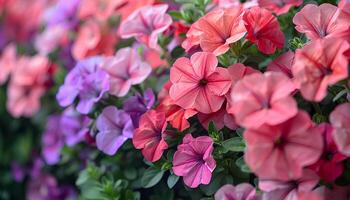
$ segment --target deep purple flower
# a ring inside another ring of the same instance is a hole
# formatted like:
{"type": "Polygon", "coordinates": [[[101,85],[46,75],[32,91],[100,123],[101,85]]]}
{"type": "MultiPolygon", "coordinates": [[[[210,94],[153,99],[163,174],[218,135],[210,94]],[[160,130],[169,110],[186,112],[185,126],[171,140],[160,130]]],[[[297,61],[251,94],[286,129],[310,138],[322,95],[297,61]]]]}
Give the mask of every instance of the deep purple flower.
{"type": "Polygon", "coordinates": [[[66,27],[67,28],[72,28],[78,23],[78,19],[76,14],[80,3],[80,0],[68,0],[70,1],[64,0],[59,0],[52,8],[47,11],[45,18],[46,22],[49,27],[57,25],[62,25],[66,27]]]}
{"type": "Polygon", "coordinates": [[[64,144],[63,136],[61,132],[60,120],[60,116],[56,115],[53,115],[48,118],[48,121],[46,125],[46,129],[42,137],[42,153],[45,160],[48,164],[55,164],[59,162],[60,158],[60,151],[64,144]]]}
{"type": "Polygon", "coordinates": [[[83,140],[85,136],[89,131],[88,125],[91,123],[91,119],[84,115],[82,115],[74,110],[74,108],[70,107],[63,112],[63,113],[61,117],[61,122],[60,122],[63,135],[64,135],[65,143],[69,146],[73,146],[83,140]]]}
{"type": "Polygon", "coordinates": [[[115,106],[107,106],[102,112],[97,119],[96,126],[99,131],[96,136],[96,142],[98,149],[109,155],[114,155],[126,140],[133,137],[133,133],[134,129],[130,116],[126,112],[122,110],[118,110],[115,106]]]}
{"type": "Polygon", "coordinates": [[[14,160],[11,164],[11,174],[13,179],[17,182],[21,182],[24,178],[26,174],[26,170],[25,167],[21,166],[20,164],[15,161],[14,160]]]}
{"type": "Polygon", "coordinates": [[[64,84],[60,88],[56,97],[58,101],[61,106],[68,106],[72,104],[77,96],[79,96],[79,102],[77,105],[76,110],[81,113],[85,114],[89,113],[96,102],[98,102],[109,89],[109,84],[108,75],[105,71],[100,68],[102,61],[102,57],[96,57],[91,57],[87,59],[79,61],[75,67],[75,68],[70,71],[66,77],[64,84]]]}
{"type": "Polygon", "coordinates": [[[138,128],[140,116],[143,114],[152,107],[155,101],[155,97],[153,92],[151,89],[147,89],[144,93],[143,96],[139,93],[137,93],[133,96],[129,97],[124,103],[123,109],[130,115],[134,126],[134,128],[138,128]]]}

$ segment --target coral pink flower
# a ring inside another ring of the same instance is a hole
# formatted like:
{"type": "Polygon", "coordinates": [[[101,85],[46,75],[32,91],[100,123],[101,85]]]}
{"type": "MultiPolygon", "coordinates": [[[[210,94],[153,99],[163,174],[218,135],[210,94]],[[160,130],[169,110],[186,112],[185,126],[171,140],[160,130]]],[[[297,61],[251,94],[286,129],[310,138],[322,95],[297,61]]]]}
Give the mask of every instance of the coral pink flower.
{"type": "Polygon", "coordinates": [[[3,51],[3,52],[0,59],[0,85],[5,83],[16,65],[16,48],[14,44],[9,44],[3,51]]]}
{"type": "Polygon", "coordinates": [[[149,6],[145,6],[131,14],[126,20],[121,23],[120,28],[120,34],[122,38],[129,38],[134,37],[140,42],[145,44],[149,47],[153,49],[158,49],[159,47],[157,43],[158,39],[158,35],[165,31],[171,25],[172,21],[171,17],[166,13],[169,5],[164,5],[149,6]]]}
{"type": "Polygon", "coordinates": [[[199,184],[209,184],[211,179],[212,173],[216,167],[216,163],[212,155],[213,149],[213,141],[210,137],[206,136],[201,136],[194,139],[191,134],[187,134],[183,139],[182,144],[178,146],[173,158],[173,170],[175,175],[179,176],[183,176],[184,183],[191,188],[195,188],[199,186],[199,184]]]}
{"type": "Polygon", "coordinates": [[[258,50],[265,54],[273,54],[277,48],[283,48],[285,38],[283,33],[280,29],[280,27],[276,17],[269,11],[265,9],[258,7],[253,7],[245,12],[243,18],[248,34],[246,37],[248,40],[256,44],[258,48],[258,50]]]}
{"type": "Polygon", "coordinates": [[[168,121],[172,126],[174,128],[178,129],[179,131],[183,131],[191,126],[187,120],[187,119],[197,114],[197,111],[192,109],[184,109],[174,103],[174,102],[169,96],[169,90],[172,84],[169,80],[163,87],[158,96],[158,100],[162,102],[160,104],[157,108],[157,110],[164,112],[166,116],[166,121],[168,121]]]}
{"type": "Polygon", "coordinates": [[[149,6],[155,3],[155,0],[143,0],[141,1],[127,1],[127,4],[124,5],[120,8],[119,8],[117,12],[121,15],[122,20],[124,20],[136,10],[142,7],[149,6]]]}
{"type": "Polygon", "coordinates": [[[72,54],[75,59],[79,60],[90,56],[102,54],[107,55],[113,55],[114,51],[114,46],[118,40],[117,35],[112,31],[108,30],[108,27],[103,27],[97,22],[93,20],[89,20],[82,25],[78,31],[76,40],[72,48],[72,54]]]}
{"type": "Polygon", "coordinates": [[[297,115],[289,120],[275,126],[264,125],[255,130],[249,129],[244,133],[244,138],[247,144],[246,151],[244,155],[246,162],[252,171],[259,176],[260,179],[272,179],[286,181],[300,178],[302,175],[302,171],[303,167],[308,166],[316,162],[322,153],[323,149],[323,143],[322,136],[318,129],[313,127],[313,125],[307,113],[303,111],[299,111],[297,115]]]}
{"type": "Polygon", "coordinates": [[[277,15],[279,15],[287,13],[291,7],[296,6],[300,6],[303,2],[303,0],[258,0],[259,6],[261,7],[269,10],[277,15]]]}
{"type": "Polygon", "coordinates": [[[315,192],[299,192],[297,195],[297,199],[300,200],[325,200],[324,198],[317,193],[315,192]]]}
{"type": "Polygon", "coordinates": [[[145,80],[151,72],[151,67],[147,63],[142,61],[138,54],[136,50],[128,47],[121,49],[116,53],[115,57],[110,57],[106,59],[102,67],[109,75],[109,79],[110,87],[109,91],[110,93],[119,97],[125,96],[130,89],[132,85],[139,84],[145,80]]]}
{"type": "Polygon", "coordinates": [[[339,19],[338,19],[340,24],[350,24],[350,4],[349,0],[341,0],[340,2],[339,0],[339,4],[338,6],[340,9],[341,10],[340,13],[339,19]]]}
{"type": "Polygon", "coordinates": [[[128,4],[128,0],[93,0],[95,1],[87,0],[82,0],[79,7],[78,12],[78,17],[83,20],[84,20],[92,16],[101,21],[105,21],[114,14],[117,14],[117,10],[128,4]]]}
{"type": "Polygon", "coordinates": [[[248,0],[243,3],[240,2],[242,1],[236,0],[212,0],[213,4],[216,4],[218,8],[229,8],[236,7],[242,5],[244,9],[245,8],[249,8],[254,6],[258,6],[258,4],[257,0],[248,0]]]}
{"type": "Polygon", "coordinates": [[[228,112],[234,115],[238,124],[247,128],[257,128],[263,124],[276,125],[285,121],[296,115],[298,111],[296,103],[291,94],[295,89],[293,82],[281,73],[273,72],[267,72],[264,74],[257,73],[243,77],[244,78],[238,81],[231,91],[230,97],[230,104],[228,110],[228,112]]]}
{"type": "Polygon", "coordinates": [[[224,106],[218,111],[213,113],[207,114],[202,113],[198,113],[198,117],[199,121],[205,129],[208,129],[210,122],[213,122],[216,128],[219,130],[223,128],[224,128],[224,126],[233,130],[239,127],[238,126],[237,124],[236,124],[234,116],[231,114],[227,113],[225,106],[224,106]]]}
{"type": "Polygon", "coordinates": [[[190,28],[186,34],[186,39],[182,42],[181,46],[185,49],[186,52],[188,52],[193,49],[195,49],[196,46],[200,45],[201,37],[202,32],[198,22],[197,20],[196,22],[192,24],[190,28]]]}
{"type": "Polygon", "coordinates": [[[317,101],[321,101],[326,95],[328,86],[334,84],[343,79],[347,78],[348,74],[348,59],[343,53],[350,49],[350,45],[345,41],[341,39],[332,39],[317,40],[304,46],[303,48],[296,51],[295,60],[292,69],[293,74],[303,97],[308,100],[317,101]]]}
{"type": "Polygon", "coordinates": [[[309,39],[314,40],[320,38],[328,37],[332,37],[333,34],[345,31],[349,27],[345,24],[341,24],[337,22],[338,16],[338,12],[339,12],[337,7],[333,5],[325,3],[319,6],[312,4],[308,4],[300,11],[293,17],[293,22],[296,26],[296,30],[302,33],[305,33],[309,39]]]}
{"type": "Polygon", "coordinates": [[[339,152],[337,147],[333,139],[333,129],[331,125],[326,123],[319,125],[319,129],[320,128],[323,135],[324,140],[324,144],[325,144],[323,153],[319,161],[310,167],[312,169],[319,175],[321,179],[327,182],[333,182],[338,177],[342,174],[344,169],[343,162],[346,158],[346,156],[345,156],[339,152]]]}
{"type": "Polygon", "coordinates": [[[213,53],[199,52],[191,56],[191,59],[183,57],[176,60],[170,72],[170,80],[173,84],[170,89],[169,94],[175,103],[185,109],[195,109],[200,112],[205,113],[217,112],[221,107],[225,99],[224,95],[227,93],[231,85],[231,79],[226,68],[217,67],[218,61],[213,53]]]}
{"type": "Polygon", "coordinates": [[[291,70],[294,59],[295,54],[291,51],[289,51],[282,54],[268,64],[267,71],[270,71],[281,72],[288,76],[289,78],[293,78],[292,70],[291,70]]]}
{"type": "Polygon", "coordinates": [[[149,161],[154,162],[160,159],[164,151],[168,146],[165,140],[166,135],[165,131],[167,125],[164,113],[153,110],[150,110],[143,114],[140,119],[139,126],[140,127],[135,130],[133,138],[133,143],[136,149],[142,149],[142,153],[145,158],[149,161]]]}
{"type": "Polygon", "coordinates": [[[330,121],[335,130],[334,129],[333,138],[340,152],[344,154],[345,155],[350,156],[350,107],[350,103],[345,103],[336,107],[334,111],[330,114],[330,121]]]}
{"type": "Polygon", "coordinates": [[[247,183],[242,183],[240,184],[235,186],[228,184],[227,184],[223,186],[216,192],[214,197],[215,199],[216,200],[259,200],[262,198],[256,194],[256,189],[251,185],[247,183]]]}
{"type": "Polygon", "coordinates": [[[298,194],[301,192],[308,192],[312,191],[319,181],[319,177],[311,170],[305,169],[301,177],[295,180],[289,181],[288,182],[275,180],[260,180],[259,183],[259,188],[263,191],[264,191],[263,195],[263,199],[274,200],[298,200],[298,194]]]}

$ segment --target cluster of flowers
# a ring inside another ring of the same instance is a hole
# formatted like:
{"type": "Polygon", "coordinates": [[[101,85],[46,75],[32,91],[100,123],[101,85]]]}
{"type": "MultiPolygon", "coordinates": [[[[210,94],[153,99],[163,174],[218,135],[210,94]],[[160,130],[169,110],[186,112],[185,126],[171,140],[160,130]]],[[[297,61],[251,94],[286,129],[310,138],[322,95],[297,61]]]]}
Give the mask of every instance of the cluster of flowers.
{"type": "MultiPolygon", "coordinates": [[[[341,0],[337,6],[326,3],[318,5],[308,4],[300,0],[264,0],[240,2],[233,0],[199,1],[205,7],[193,22],[185,18],[186,12],[178,12],[182,5],[169,1],[86,0],[58,1],[39,0],[32,4],[24,0],[11,0],[0,3],[0,8],[4,10],[4,26],[0,31],[10,41],[34,40],[35,56],[21,55],[13,42],[3,41],[5,47],[0,60],[0,84],[7,84],[7,110],[14,117],[31,117],[40,110],[40,100],[47,90],[53,89],[58,104],[65,109],[62,114],[57,112],[49,116],[42,138],[42,156],[47,164],[54,165],[60,162],[62,149],[66,146],[72,148],[83,141],[107,155],[114,156],[130,138],[135,149],[140,150],[147,163],[154,163],[166,161],[171,174],[182,178],[186,187],[193,188],[212,183],[215,170],[223,167],[223,157],[232,155],[222,150],[225,142],[241,135],[245,148],[234,156],[242,156],[251,173],[250,182],[241,182],[237,185],[223,184],[214,195],[217,200],[233,199],[238,200],[264,199],[269,200],[348,200],[350,196],[350,186],[339,185],[337,180],[345,174],[345,168],[350,156],[350,92],[349,66],[350,54],[350,1],[341,0]],[[59,88],[51,88],[58,82],[59,65],[63,65],[68,72],[59,88]],[[291,16],[284,23],[294,23],[293,30],[286,35],[282,18],[287,15],[291,16]],[[29,23],[24,23],[22,12],[27,8],[34,19],[29,23]],[[146,83],[154,77],[158,84],[153,87],[146,83]],[[164,153],[172,150],[174,154],[168,161],[164,153]],[[182,47],[185,51],[177,57],[174,52],[182,47]],[[269,57],[264,67],[258,59],[269,57]],[[41,23],[45,23],[45,29],[39,33],[38,28],[41,23]],[[288,46],[286,37],[295,45],[288,46]],[[243,134],[237,134],[243,129],[243,134]]],[[[32,175],[33,181],[28,187],[28,199],[39,199],[32,187],[51,187],[56,199],[77,195],[64,185],[59,189],[56,181],[50,174],[42,172],[40,181],[32,175]]],[[[43,167],[32,167],[39,171],[43,167]]]]}

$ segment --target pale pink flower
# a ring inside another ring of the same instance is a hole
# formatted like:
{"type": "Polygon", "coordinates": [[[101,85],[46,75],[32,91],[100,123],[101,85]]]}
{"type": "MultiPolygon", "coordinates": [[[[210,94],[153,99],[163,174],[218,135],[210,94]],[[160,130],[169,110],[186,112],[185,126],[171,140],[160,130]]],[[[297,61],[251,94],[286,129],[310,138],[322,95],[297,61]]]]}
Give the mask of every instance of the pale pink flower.
{"type": "Polygon", "coordinates": [[[242,183],[240,184],[235,186],[228,184],[227,184],[223,186],[216,192],[214,197],[215,199],[216,200],[259,200],[262,198],[261,197],[257,195],[256,190],[253,186],[247,183],[242,183]]]}
{"type": "Polygon", "coordinates": [[[338,105],[335,109],[330,115],[330,120],[335,130],[334,130],[333,134],[333,138],[339,150],[339,151],[345,155],[350,156],[350,103],[343,103],[345,104],[338,105]]]}
{"type": "Polygon", "coordinates": [[[0,59],[0,85],[5,83],[8,79],[11,73],[14,69],[16,65],[16,46],[13,44],[9,44],[3,51],[3,52],[0,59]]]}

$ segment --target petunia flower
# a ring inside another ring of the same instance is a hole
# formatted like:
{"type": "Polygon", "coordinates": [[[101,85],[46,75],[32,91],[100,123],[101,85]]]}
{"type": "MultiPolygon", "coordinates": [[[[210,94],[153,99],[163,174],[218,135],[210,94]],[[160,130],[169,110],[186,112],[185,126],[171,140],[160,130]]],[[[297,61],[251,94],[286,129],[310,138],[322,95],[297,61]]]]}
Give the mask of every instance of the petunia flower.
{"type": "Polygon", "coordinates": [[[235,121],[234,115],[227,113],[225,104],[219,111],[213,113],[207,114],[202,113],[198,113],[198,119],[199,121],[205,129],[208,129],[210,122],[213,122],[215,126],[219,131],[221,129],[225,126],[230,129],[234,130],[239,127],[238,126],[235,121]]]}
{"type": "Polygon", "coordinates": [[[133,96],[129,97],[124,103],[123,108],[131,117],[133,124],[134,127],[137,128],[139,124],[139,120],[141,115],[143,114],[152,107],[155,102],[155,97],[153,92],[152,89],[148,89],[144,91],[143,96],[139,93],[137,93],[133,96]]]}
{"type": "Polygon", "coordinates": [[[178,145],[177,150],[174,155],[173,160],[173,165],[172,169],[175,175],[183,177],[184,182],[188,187],[195,188],[202,184],[206,185],[209,184],[212,176],[212,173],[216,167],[216,163],[212,155],[213,149],[213,141],[210,137],[206,136],[201,136],[194,139],[191,134],[187,134],[183,139],[182,144],[178,145]]]}
{"type": "Polygon", "coordinates": [[[205,52],[199,52],[192,55],[190,59],[183,57],[176,60],[170,72],[170,80],[172,83],[169,93],[170,96],[175,103],[185,109],[194,109],[203,113],[209,113],[218,111],[221,107],[225,99],[224,95],[227,93],[231,85],[231,79],[226,68],[217,67],[218,61],[214,54],[205,52]]]}
{"type": "Polygon", "coordinates": [[[287,51],[279,56],[268,64],[267,71],[270,71],[281,72],[288,76],[288,77],[292,79],[293,77],[292,70],[291,70],[294,59],[295,54],[291,51],[287,51]]]}
{"type": "Polygon", "coordinates": [[[248,128],[257,128],[263,124],[276,125],[285,121],[296,115],[298,111],[296,101],[292,98],[291,94],[295,89],[293,82],[287,77],[281,73],[273,72],[266,72],[265,74],[255,73],[244,77],[239,81],[235,85],[231,90],[231,94],[229,96],[229,103],[228,112],[234,115],[237,123],[242,126],[248,128]]]}
{"type": "Polygon", "coordinates": [[[292,72],[296,82],[297,83],[303,97],[308,100],[313,101],[320,101],[327,95],[327,87],[338,82],[339,81],[348,77],[348,58],[344,54],[350,47],[349,43],[341,39],[327,39],[317,40],[304,46],[303,48],[296,51],[294,63],[292,67],[292,72]]]}
{"type": "Polygon", "coordinates": [[[327,182],[332,182],[342,174],[344,169],[343,162],[346,158],[346,156],[340,153],[333,139],[334,132],[333,128],[330,124],[326,123],[323,123],[318,126],[319,130],[320,128],[324,139],[324,148],[323,153],[321,157],[316,163],[309,167],[312,169],[319,175],[321,179],[327,182]]]}
{"type": "Polygon", "coordinates": [[[109,106],[104,108],[101,114],[97,117],[96,125],[98,132],[96,136],[96,144],[98,149],[109,155],[114,155],[123,144],[127,140],[133,137],[134,128],[130,116],[126,112],[122,110],[118,110],[115,106],[109,106]]]}
{"type": "Polygon", "coordinates": [[[277,15],[281,15],[287,13],[288,13],[289,9],[294,6],[300,6],[303,2],[303,0],[258,0],[258,2],[259,6],[268,10],[269,10],[277,15]]]}
{"type": "Polygon", "coordinates": [[[54,27],[58,25],[68,29],[70,29],[74,27],[78,24],[77,13],[78,8],[81,3],[81,0],[74,0],[68,1],[62,0],[58,0],[54,5],[45,12],[44,20],[46,23],[48,28],[54,27]]]}
{"type": "Polygon", "coordinates": [[[338,19],[340,24],[346,24],[350,25],[350,2],[347,0],[340,0],[338,6],[340,8],[340,12],[339,17],[338,19]]]}
{"type": "Polygon", "coordinates": [[[91,17],[95,17],[98,20],[102,21],[106,21],[112,16],[116,14],[117,14],[117,10],[125,6],[129,2],[126,0],[96,0],[92,1],[90,0],[81,0],[78,11],[77,15],[81,20],[85,20],[91,17]]]}
{"type": "Polygon", "coordinates": [[[328,3],[324,3],[319,6],[312,4],[308,4],[295,15],[292,22],[296,25],[296,30],[302,33],[305,33],[309,39],[314,40],[321,38],[328,37],[326,38],[333,37],[333,34],[345,31],[349,27],[345,24],[339,23],[338,18],[339,12],[337,7],[328,3]]]}
{"type": "Polygon", "coordinates": [[[212,3],[216,5],[217,5],[218,8],[230,8],[239,6],[243,6],[244,9],[249,8],[254,6],[258,6],[258,4],[257,0],[248,0],[243,3],[240,2],[242,1],[236,0],[213,0],[212,3]]]}
{"type": "Polygon", "coordinates": [[[311,192],[319,182],[319,178],[313,171],[308,169],[304,169],[301,177],[297,179],[289,181],[268,180],[264,179],[260,180],[259,183],[259,188],[263,191],[264,191],[263,195],[263,199],[270,200],[298,200],[298,196],[300,192],[311,192]]]}
{"type": "Polygon", "coordinates": [[[237,7],[226,9],[219,9],[208,13],[204,16],[198,20],[196,26],[200,28],[201,34],[199,35],[200,45],[204,52],[213,52],[216,56],[226,53],[230,48],[230,44],[234,43],[240,40],[246,34],[246,30],[242,18],[243,9],[238,5],[237,7]]]}
{"type": "Polygon", "coordinates": [[[79,102],[77,105],[76,110],[82,114],[86,114],[90,112],[94,105],[94,104],[98,102],[109,89],[108,75],[105,71],[101,69],[102,61],[103,63],[102,57],[92,57],[87,59],[79,61],[75,67],[69,72],[65,79],[64,84],[60,87],[58,92],[56,96],[59,104],[64,107],[68,106],[73,104],[74,100],[79,96],[79,102]]]}
{"type": "Polygon", "coordinates": [[[283,181],[295,180],[301,177],[303,167],[313,164],[319,159],[323,151],[323,143],[322,136],[317,128],[314,128],[312,122],[307,113],[303,111],[299,111],[296,116],[284,122],[274,126],[264,125],[255,130],[251,129],[247,129],[244,134],[244,138],[247,144],[247,147],[244,156],[246,162],[250,169],[261,179],[273,179],[283,181]]]}
{"type": "Polygon", "coordinates": [[[164,113],[154,110],[150,110],[143,114],[140,119],[139,126],[135,131],[133,139],[133,143],[136,149],[142,149],[142,153],[145,158],[149,161],[154,162],[160,159],[164,151],[168,148],[168,144],[166,143],[165,139],[167,135],[166,130],[165,131],[167,125],[164,113]]]}
{"type": "Polygon", "coordinates": [[[343,103],[345,104],[338,105],[330,115],[330,121],[335,130],[334,129],[333,138],[340,152],[347,156],[350,156],[350,122],[349,124],[350,116],[350,103],[343,103]]]}
{"type": "Polygon", "coordinates": [[[47,164],[51,165],[56,164],[59,162],[60,158],[60,152],[64,145],[64,140],[60,127],[60,116],[58,115],[53,115],[48,118],[48,121],[46,125],[46,129],[42,137],[42,146],[43,148],[42,153],[43,157],[47,163],[47,164]]]}
{"type": "Polygon", "coordinates": [[[133,85],[139,84],[145,80],[151,72],[151,67],[147,63],[142,61],[136,50],[129,47],[119,50],[114,57],[107,57],[103,63],[102,67],[109,75],[109,85],[110,89],[109,93],[119,97],[125,96],[133,85]]]}
{"type": "Polygon", "coordinates": [[[159,34],[163,32],[168,29],[172,22],[172,19],[166,12],[168,8],[168,5],[162,4],[163,5],[145,6],[133,12],[126,20],[121,23],[120,28],[120,34],[122,38],[129,38],[134,37],[141,43],[145,44],[149,47],[153,49],[160,49],[157,43],[159,34]]]}
{"type": "Polygon", "coordinates": [[[261,200],[261,197],[256,194],[256,189],[251,185],[247,183],[242,183],[235,186],[228,184],[227,184],[223,186],[216,192],[214,197],[215,199],[216,200],[261,200]]]}
{"type": "Polygon", "coordinates": [[[1,55],[0,62],[0,85],[5,83],[8,79],[11,73],[14,69],[16,65],[17,56],[16,55],[16,48],[14,44],[10,44],[6,46],[1,55]]]}
{"type": "Polygon", "coordinates": [[[265,54],[273,54],[277,48],[283,48],[285,38],[283,33],[280,28],[277,18],[273,16],[271,12],[263,8],[257,7],[253,7],[248,10],[246,10],[243,16],[244,23],[248,34],[247,34],[246,38],[250,41],[256,44],[258,48],[258,50],[265,54]]]}

